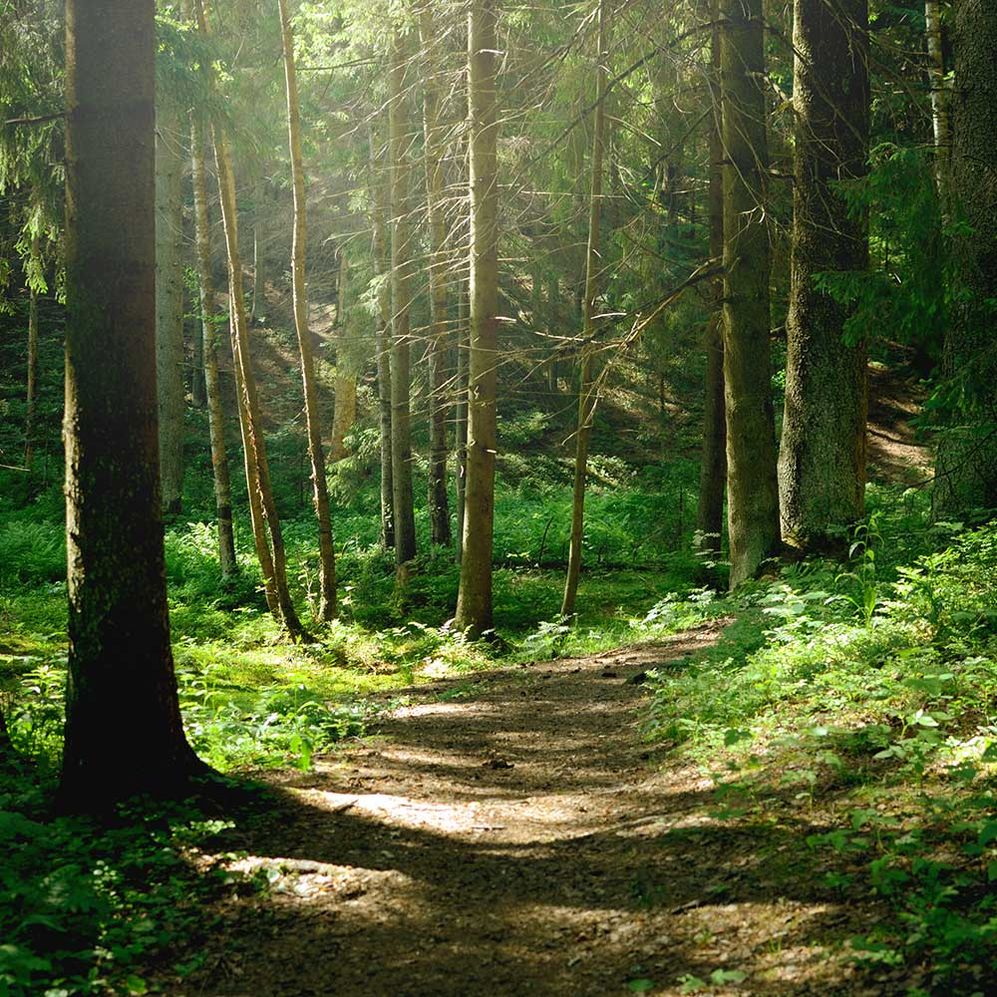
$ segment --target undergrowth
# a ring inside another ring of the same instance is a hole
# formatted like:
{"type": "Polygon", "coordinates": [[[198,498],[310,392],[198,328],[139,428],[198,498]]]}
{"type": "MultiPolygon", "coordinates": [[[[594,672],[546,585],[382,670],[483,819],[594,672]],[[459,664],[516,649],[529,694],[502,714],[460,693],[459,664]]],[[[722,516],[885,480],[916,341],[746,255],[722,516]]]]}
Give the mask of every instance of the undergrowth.
{"type": "MultiPolygon", "coordinates": [[[[824,862],[827,895],[880,897],[895,915],[850,943],[858,961],[909,968],[913,992],[984,993],[997,957],[997,624],[997,523],[969,530],[961,524],[927,523],[901,533],[897,510],[874,517],[854,534],[848,566],[820,561],[786,566],[775,576],[720,602],[737,621],[715,647],[676,667],[655,671],[645,730],[649,740],[695,760],[713,777],[722,818],[737,820],[752,813],[785,811],[798,817],[806,843],[824,862]]],[[[695,612],[697,605],[685,600],[683,610],[666,603],[667,612],[695,612]]]]}

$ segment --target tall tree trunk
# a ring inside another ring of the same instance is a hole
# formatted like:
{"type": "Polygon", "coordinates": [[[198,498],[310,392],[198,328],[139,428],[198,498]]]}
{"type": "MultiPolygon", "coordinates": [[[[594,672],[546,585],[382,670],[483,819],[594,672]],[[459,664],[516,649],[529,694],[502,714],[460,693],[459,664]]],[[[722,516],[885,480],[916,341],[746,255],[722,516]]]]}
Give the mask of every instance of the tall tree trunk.
{"type": "MultiPolygon", "coordinates": [[[[238,239],[235,173],[224,129],[213,123],[212,130],[220,204],[228,264],[230,329],[246,475],[254,542],[262,573],[268,605],[278,622],[295,638],[306,638],[291,599],[287,580],[285,548],[272,488],[255,375],[252,368],[246,317],[242,265],[238,239]]],[[[208,29],[203,0],[194,0],[199,30],[206,38],[208,29]]],[[[208,74],[208,87],[214,90],[214,78],[208,74]]]]}
{"type": "Polygon", "coordinates": [[[192,342],[193,353],[191,375],[191,402],[193,407],[204,408],[207,403],[207,391],[205,382],[204,359],[204,341],[200,331],[195,324],[195,329],[192,342]]]}
{"type": "Polygon", "coordinates": [[[194,113],[191,126],[192,172],[195,231],[200,297],[202,355],[215,497],[220,570],[224,580],[239,572],[235,552],[230,473],[218,366],[215,318],[218,306],[212,263],[211,232],[208,205],[205,157],[205,129],[194,113]]]}
{"type": "Polygon", "coordinates": [[[451,535],[447,488],[447,448],[446,360],[448,341],[448,317],[446,224],[444,214],[443,130],[440,119],[441,99],[434,47],[438,43],[432,5],[426,4],[420,14],[420,31],[424,60],[424,133],[430,261],[429,275],[431,318],[428,347],[430,458],[428,486],[428,500],[432,543],[447,547],[451,542],[451,535]]]}
{"type": "Polygon", "coordinates": [[[392,480],[396,563],[401,566],[415,557],[416,545],[413,499],[410,415],[410,315],[412,296],[412,229],[410,216],[410,168],[408,148],[411,137],[405,79],[410,47],[406,36],[395,32],[391,47],[389,129],[389,146],[391,189],[391,259],[392,327],[390,358],[392,417],[392,480]]]}
{"type": "Polygon", "coordinates": [[[495,465],[497,442],[497,396],[498,213],[496,81],[495,77],[497,0],[470,0],[468,33],[470,157],[470,302],[467,470],[461,568],[455,623],[475,637],[492,628],[492,569],[495,465]]]}
{"type": "MultiPolygon", "coordinates": [[[[721,549],[723,509],[727,468],[723,360],[723,278],[719,277],[711,284],[714,296],[713,311],[706,325],[706,365],[703,437],[697,517],[697,528],[701,537],[701,550],[718,555],[721,549]]],[[[713,108],[709,130],[709,154],[710,158],[708,203],[709,223],[709,248],[711,259],[722,260],[724,239],[723,216],[723,146],[721,132],[720,69],[720,32],[718,20],[718,0],[707,0],[706,9],[713,26],[711,37],[710,95],[713,108]]]]}
{"type": "Polygon", "coordinates": [[[163,98],[157,111],[156,155],[156,324],[160,462],[163,508],[167,516],[179,514],[182,508],[185,395],[184,385],[182,243],[182,156],[181,119],[177,106],[168,98],[163,98]]]}
{"type": "Polygon", "coordinates": [[[731,564],[730,581],[732,589],[756,574],[762,562],[777,550],[780,537],[770,350],[770,242],[765,217],[768,158],[766,123],[763,0],[721,0],[721,65],[722,131],[724,150],[724,362],[728,473],[728,526],[731,564]]]}
{"type": "Polygon", "coordinates": [[[968,229],[955,240],[953,251],[958,270],[959,292],[944,350],[944,371],[959,401],[957,410],[951,413],[952,424],[939,436],[935,506],[942,513],[997,507],[997,361],[994,351],[995,300],[997,296],[997,72],[997,7],[989,0],[961,0],[956,6],[956,43],[952,178],[953,195],[968,229]]]}
{"type": "Polygon", "coordinates": [[[302,373],[304,406],[313,492],[313,501],[319,528],[319,620],[330,621],[337,616],[335,562],[330,510],[311,335],[308,325],[308,308],[306,286],[306,248],[307,244],[305,182],[301,141],[300,115],[292,32],[286,0],[277,0],[280,17],[287,104],[287,115],[294,212],[292,252],[292,300],[302,373]]]}
{"type": "Polygon", "coordinates": [[[337,299],[336,330],[338,341],[334,390],[335,407],[330,445],[330,460],[337,461],[347,457],[345,438],[356,422],[357,406],[357,376],[348,360],[346,319],[349,288],[349,264],[343,248],[338,251],[339,269],[337,299]]]}
{"type": "Polygon", "coordinates": [[[576,435],[572,512],[568,565],[561,609],[561,616],[571,616],[574,611],[581,566],[584,524],[584,506],[588,451],[597,390],[592,375],[593,338],[595,331],[594,317],[599,290],[598,275],[601,266],[600,243],[605,122],[604,103],[608,70],[609,17],[608,0],[600,0],[598,25],[596,103],[594,114],[591,168],[591,184],[582,332],[583,343],[580,361],[578,419],[576,435]]]}
{"type": "Polygon", "coordinates": [[[61,801],[69,810],[101,810],[134,794],[178,795],[186,792],[191,775],[204,770],[184,737],[170,643],[159,476],[156,388],[154,93],[154,1],[66,0],[66,403],[65,414],[69,643],[61,801]]]}
{"type": "Polygon", "coordinates": [[[926,37],[928,57],[928,72],[931,97],[933,132],[936,159],[935,170],[938,191],[943,205],[947,205],[949,198],[949,180],[952,152],[952,142],[950,116],[950,92],[946,77],[940,9],[940,0],[925,0],[926,37]]]}
{"type": "Polygon", "coordinates": [[[381,468],[380,481],[381,543],[385,550],[394,549],[394,522],[392,468],[392,429],[390,351],[391,306],[390,281],[390,252],[386,231],[389,176],[387,172],[379,173],[380,159],[376,152],[373,130],[370,137],[371,178],[373,213],[373,236],[372,251],[376,276],[379,280],[378,291],[378,310],[375,329],[376,372],[379,407],[380,461],[381,468]]]}
{"type": "Polygon", "coordinates": [[[849,309],[815,284],[819,274],[865,271],[868,261],[868,229],[865,217],[855,217],[837,184],[865,176],[868,153],[869,107],[867,0],[795,0],[795,40],[794,103],[796,118],[794,205],[790,295],[788,319],[785,404],[779,462],[780,502],[783,540],[808,551],[827,542],[834,528],[852,523],[863,515],[866,465],[867,382],[865,344],[846,345],[843,337],[849,309]]]}
{"type": "Polygon", "coordinates": [[[458,325],[456,341],[456,391],[455,422],[456,491],[457,511],[456,562],[460,564],[463,553],[463,535],[466,507],[467,444],[468,434],[468,381],[469,339],[468,332],[469,306],[466,280],[460,276],[458,296],[458,325]]]}
{"type": "MultiPolygon", "coordinates": [[[[29,302],[27,356],[25,434],[24,463],[28,471],[33,467],[33,461],[36,429],[35,428],[38,387],[39,360],[38,351],[39,332],[38,309],[38,293],[36,285],[36,279],[33,275],[29,280],[29,302]]],[[[32,238],[30,251],[32,268],[39,267],[39,238],[36,233],[32,238]]]]}

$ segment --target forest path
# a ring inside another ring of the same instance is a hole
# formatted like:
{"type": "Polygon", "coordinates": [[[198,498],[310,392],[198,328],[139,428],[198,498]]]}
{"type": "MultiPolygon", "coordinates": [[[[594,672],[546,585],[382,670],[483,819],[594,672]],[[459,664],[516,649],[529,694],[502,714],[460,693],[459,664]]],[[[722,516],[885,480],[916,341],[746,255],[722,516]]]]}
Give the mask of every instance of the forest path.
{"type": "Polygon", "coordinates": [[[893,993],[883,978],[869,990],[832,951],[840,941],[860,931],[869,914],[829,901],[804,840],[815,817],[802,808],[758,811],[732,819],[718,812],[712,781],[689,764],[652,764],[638,732],[640,686],[628,680],[642,670],[675,661],[718,639],[717,625],[684,633],[670,642],[577,659],[499,670],[412,690],[411,701],[380,724],[377,736],[317,762],[315,772],[277,777],[278,808],[251,820],[225,845],[249,852],[241,868],[267,867],[275,881],[269,896],[231,900],[211,934],[204,968],[168,993],[226,995],[596,995],[640,992],[680,994],[686,973],[708,983],[717,970],[735,974],[694,992],[772,994],[893,993]]]}

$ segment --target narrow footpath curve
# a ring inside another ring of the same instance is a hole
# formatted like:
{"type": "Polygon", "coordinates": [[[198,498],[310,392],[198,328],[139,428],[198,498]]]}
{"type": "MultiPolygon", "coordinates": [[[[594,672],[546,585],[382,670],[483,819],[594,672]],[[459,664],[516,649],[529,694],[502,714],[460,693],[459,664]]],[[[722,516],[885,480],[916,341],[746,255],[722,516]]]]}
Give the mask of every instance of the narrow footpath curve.
{"type": "Polygon", "coordinates": [[[884,975],[863,979],[838,952],[843,941],[867,928],[875,909],[842,906],[823,888],[804,838],[816,830],[811,813],[770,816],[763,810],[733,818],[718,813],[712,780],[695,767],[650,759],[638,728],[641,687],[630,679],[645,668],[666,667],[718,637],[716,629],[702,628],[663,644],[573,660],[495,671],[415,690],[411,703],[381,724],[377,737],[317,763],[316,772],[281,777],[279,809],[241,829],[227,845],[249,852],[242,868],[268,867],[276,879],[270,896],[230,902],[212,933],[204,968],[169,993],[223,997],[286,995],[469,995],[610,995],[644,991],[677,995],[692,976],[710,984],[699,993],[804,994],[885,994],[903,991],[902,981],[884,975]]]}

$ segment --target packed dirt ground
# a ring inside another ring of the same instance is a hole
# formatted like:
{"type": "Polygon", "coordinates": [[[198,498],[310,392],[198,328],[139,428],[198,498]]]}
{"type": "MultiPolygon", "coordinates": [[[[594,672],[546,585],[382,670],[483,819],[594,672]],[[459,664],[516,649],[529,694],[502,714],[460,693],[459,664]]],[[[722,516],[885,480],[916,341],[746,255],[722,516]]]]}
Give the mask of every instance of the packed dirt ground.
{"type": "Polygon", "coordinates": [[[847,939],[883,916],[873,901],[844,903],[819,884],[821,869],[804,838],[822,828],[820,809],[767,798],[764,811],[733,817],[718,804],[713,781],[700,767],[650,753],[641,740],[638,713],[645,670],[675,663],[718,637],[717,625],[685,633],[670,643],[627,649],[584,659],[542,662],[414,689],[371,738],[320,760],[311,774],[269,776],[279,800],[226,835],[218,850],[246,853],[234,863],[241,870],[267,870],[270,892],[225,903],[202,969],[186,981],[161,981],[168,993],[215,995],[597,995],[618,993],[889,994],[917,983],[886,968],[866,975],[849,960],[847,939]]]}

